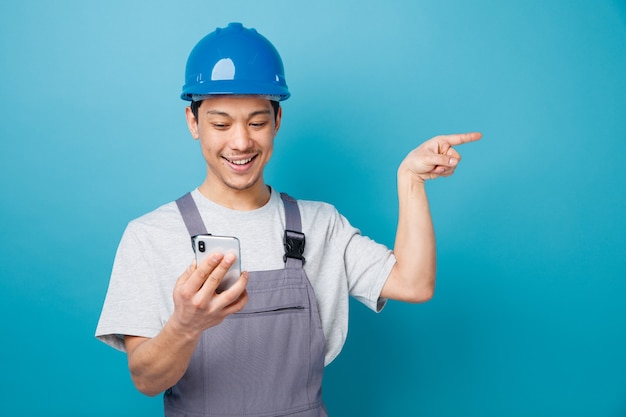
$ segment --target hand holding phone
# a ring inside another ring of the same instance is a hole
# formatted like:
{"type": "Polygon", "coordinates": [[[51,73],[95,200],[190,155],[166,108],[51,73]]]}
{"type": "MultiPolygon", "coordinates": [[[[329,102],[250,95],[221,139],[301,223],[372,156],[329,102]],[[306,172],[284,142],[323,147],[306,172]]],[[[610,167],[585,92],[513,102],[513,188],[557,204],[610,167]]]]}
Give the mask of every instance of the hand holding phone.
{"type": "Polygon", "coordinates": [[[226,236],[218,236],[207,234],[197,235],[192,237],[192,243],[196,258],[197,265],[204,259],[212,253],[231,254],[235,255],[235,260],[218,286],[216,292],[219,293],[229,288],[241,275],[240,247],[239,241],[236,237],[226,236]]]}

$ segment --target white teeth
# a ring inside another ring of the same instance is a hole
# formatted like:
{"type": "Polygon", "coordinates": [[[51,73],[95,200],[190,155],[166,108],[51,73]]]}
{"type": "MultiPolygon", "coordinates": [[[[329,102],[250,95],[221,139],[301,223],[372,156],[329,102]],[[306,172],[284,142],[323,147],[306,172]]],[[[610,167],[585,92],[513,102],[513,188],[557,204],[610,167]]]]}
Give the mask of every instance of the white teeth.
{"type": "Polygon", "coordinates": [[[253,158],[252,157],[245,160],[241,160],[233,161],[235,160],[230,160],[231,163],[238,165],[244,165],[250,162],[253,158]]]}

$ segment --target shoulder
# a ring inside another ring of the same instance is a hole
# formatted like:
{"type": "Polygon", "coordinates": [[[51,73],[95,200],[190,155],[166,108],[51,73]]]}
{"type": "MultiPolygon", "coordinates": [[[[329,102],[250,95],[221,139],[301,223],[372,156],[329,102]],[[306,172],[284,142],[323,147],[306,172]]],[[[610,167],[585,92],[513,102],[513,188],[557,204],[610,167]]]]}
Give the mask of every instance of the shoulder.
{"type": "Polygon", "coordinates": [[[162,205],[155,209],[143,215],[132,220],[130,224],[147,227],[165,222],[170,222],[174,220],[182,219],[175,201],[173,201],[162,205]]]}
{"type": "Polygon", "coordinates": [[[320,201],[304,200],[298,199],[297,202],[303,221],[304,222],[319,221],[323,220],[328,221],[336,221],[341,216],[336,207],[328,203],[320,201]]]}
{"type": "Polygon", "coordinates": [[[310,232],[317,233],[323,233],[328,235],[343,234],[352,235],[359,232],[349,222],[337,209],[334,205],[325,202],[308,200],[296,200],[301,213],[303,229],[310,232]]]}
{"type": "Polygon", "coordinates": [[[184,222],[175,201],[161,205],[161,206],[145,214],[130,221],[127,226],[126,233],[130,233],[137,236],[169,234],[173,234],[185,232],[184,222]]]}
{"type": "Polygon", "coordinates": [[[339,215],[337,209],[331,204],[319,201],[303,200],[297,200],[298,205],[303,215],[314,216],[334,217],[339,215]]]}

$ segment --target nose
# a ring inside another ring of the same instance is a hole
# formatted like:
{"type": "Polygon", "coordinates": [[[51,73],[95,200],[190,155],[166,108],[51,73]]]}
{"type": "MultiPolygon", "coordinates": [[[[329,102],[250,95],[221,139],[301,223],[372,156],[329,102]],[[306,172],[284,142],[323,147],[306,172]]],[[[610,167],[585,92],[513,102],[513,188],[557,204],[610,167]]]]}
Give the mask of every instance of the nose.
{"type": "Polygon", "coordinates": [[[253,141],[251,135],[251,133],[248,129],[246,123],[236,123],[231,130],[231,137],[229,141],[229,146],[234,150],[241,151],[245,151],[250,149],[253,145],[253,141]]]}

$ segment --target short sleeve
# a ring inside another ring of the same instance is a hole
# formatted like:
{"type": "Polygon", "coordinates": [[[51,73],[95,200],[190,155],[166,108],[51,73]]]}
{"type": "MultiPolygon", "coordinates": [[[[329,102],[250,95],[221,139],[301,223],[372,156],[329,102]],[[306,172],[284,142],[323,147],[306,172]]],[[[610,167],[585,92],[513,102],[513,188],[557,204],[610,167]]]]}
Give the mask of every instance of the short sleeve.
{"type": "MultiPolygon", "coordinates": [[[[350,295],[376,312],[380,312],[385,305],[386,300],[380,297],[384,285],[396,262],[393,252],[383,245],[372,240],[355,229],[356,231],[349,240],[345,249],[344,257],[350,295]]],[[[342,221],[348,221],[342,218],[342,221]]]]}
{"type": "Polygon", "coordinates": [[[154,286],[155,279],[154,266],[146,257],[150,252],[145,248],[141,238],[140,227],[130,222],[124,233],[117,250],[109,284],[103,307],[96,331],[96,337],[105,343],[121,351],[125,351],[123,336],[130,335],[146,337],[150,338],[156,336],[162,327],[159,308],[159,295],[154,286]]]}
{"type": "MultiPolygon", "coordinates": [[[[345,248],[341,248],[344,254],[344,260],[350,295],[374,311],[380,312],[386,303],[385,299],[379,298],[383,287],[396,262],[393,252],[384,245],[380,244],[361,234],[359,230],[350,225],[343,215],[338,214],[337,223],[335,229],[344,236],[345,248]]],[[[337,243],[342,241],[338,238],[337,243]]]]}

